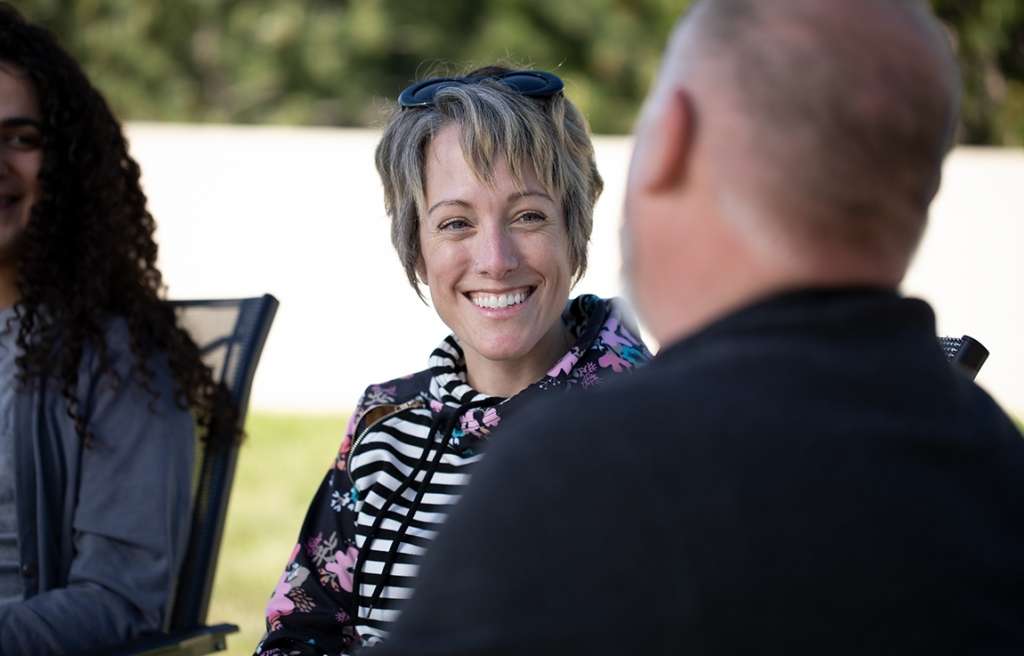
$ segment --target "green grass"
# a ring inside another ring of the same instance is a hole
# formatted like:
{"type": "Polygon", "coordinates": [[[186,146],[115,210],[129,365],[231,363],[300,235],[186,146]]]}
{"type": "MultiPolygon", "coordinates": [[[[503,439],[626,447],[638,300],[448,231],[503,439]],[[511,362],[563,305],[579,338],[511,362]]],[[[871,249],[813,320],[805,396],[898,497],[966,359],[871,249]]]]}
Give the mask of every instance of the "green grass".
{"type": "Polygon", "coordinates": [[[208,619],[210,623],[230,622],[239,625],[241,632],[228,637],[228,655],[250,654],[263,633],[263,609],[293,547],[310,499],[332,461],[346,426],[347,416],[286,415],[255,413],[247,421],[247,440],[242,446],[230,502],[208,619]]]}

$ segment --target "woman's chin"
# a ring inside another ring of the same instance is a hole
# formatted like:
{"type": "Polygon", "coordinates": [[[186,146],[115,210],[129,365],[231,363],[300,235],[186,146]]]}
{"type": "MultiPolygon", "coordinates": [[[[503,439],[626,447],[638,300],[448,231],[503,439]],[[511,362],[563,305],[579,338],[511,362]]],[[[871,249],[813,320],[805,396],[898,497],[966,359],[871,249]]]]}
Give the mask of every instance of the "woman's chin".
{"type": "MultiPolygon", "coordinates": [[[[540,367],[545,370],[552,364],[546,361],[551,357],[553,350],[561,347],[561,340],[556,344],[551,343],[555,336],[548,330],[538,330],[526,331],[520,330],[501,335],[492,334],[480,340],[478,334],[469,340],[460,340],[468,356],[468,364],[472,367],[472,360],[478,358],[484,362],[498,364],[503,367],[515,367],[519,365],[540,367]]],[[[561,356],[562,352],[555,355],[561,356]]]]}
{"type": "Polygon", "coordinates": [[[527,360],[534,349],[529,346],[522,344],[485,344],[483,345],[475,345],[471,347],[482,359],[492,362],[499,362],[504,364],[513,365],[518,362],[527,360]]]}

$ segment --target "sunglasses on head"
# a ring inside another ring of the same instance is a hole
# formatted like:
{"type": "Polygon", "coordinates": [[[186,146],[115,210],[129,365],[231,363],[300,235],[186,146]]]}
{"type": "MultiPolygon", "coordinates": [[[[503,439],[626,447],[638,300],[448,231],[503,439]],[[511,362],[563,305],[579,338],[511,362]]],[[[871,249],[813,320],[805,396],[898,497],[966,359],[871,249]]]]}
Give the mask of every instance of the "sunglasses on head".
{"type": "Polygon", "coordinates": [[[561,92],[564,86],[560,78],[550,73],[542,71],[511,71],[493,75],[474,76],[454,78],[433,78],[412,85],[403,90],[399,97],[399,103],[402,108],[428,107],[433,105],[436,94],[445,88],[478,83],[484,80],[496,80],[510,87],[521,95],[534,98],[547,98],[561,92]]]}

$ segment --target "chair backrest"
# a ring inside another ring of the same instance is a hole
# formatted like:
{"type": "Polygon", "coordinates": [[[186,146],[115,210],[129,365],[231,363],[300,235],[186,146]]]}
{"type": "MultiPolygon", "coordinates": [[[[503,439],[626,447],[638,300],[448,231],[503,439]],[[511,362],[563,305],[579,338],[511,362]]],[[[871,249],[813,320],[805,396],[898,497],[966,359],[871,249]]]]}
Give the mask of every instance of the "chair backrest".
{"type": "MultiPolygon", "coordinates": [[[[271,294],[262,297],[220,300],[170,301],[180,324],[199,346],[204,362],[212,369],[215,381],[224,385],[234,409],[239,432],[244,425],[251,386],[264,344],[278,307],[278,301],[271,294]]],[[[230,447],[206,448],[206,442],[201,444],[191,524],[187,547],[166,629],[177,630],[201,626],[205,623],[238,453],[238,441],[230,441],[230,447]]]]}
{"type": "Polygon", "coordinates": [[[965,334],[962,338],[946,337],[940,337],[939,342],[948,360],[956,365],[973,380],[989,356],[989,352],[979,341],[965,334]]]}

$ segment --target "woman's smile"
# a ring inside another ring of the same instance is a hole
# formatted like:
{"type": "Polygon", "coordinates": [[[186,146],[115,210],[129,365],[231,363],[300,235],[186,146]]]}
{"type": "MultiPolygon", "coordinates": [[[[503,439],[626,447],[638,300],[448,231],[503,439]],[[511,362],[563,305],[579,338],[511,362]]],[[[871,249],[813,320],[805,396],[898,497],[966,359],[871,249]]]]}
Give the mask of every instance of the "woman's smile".
{"type": "Polygon", "coordinates": [[[491,292],[483,291],[468,292],[464,294],[475,306],[488,313],[498,316],[505,316],[500,312],[506,312],[510,313],[519,311],[524,303],[532,296],[535,287],[528,286],[515,289],[491,292]]]}

